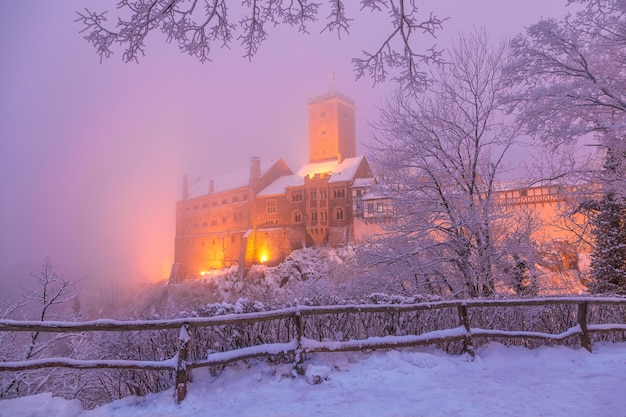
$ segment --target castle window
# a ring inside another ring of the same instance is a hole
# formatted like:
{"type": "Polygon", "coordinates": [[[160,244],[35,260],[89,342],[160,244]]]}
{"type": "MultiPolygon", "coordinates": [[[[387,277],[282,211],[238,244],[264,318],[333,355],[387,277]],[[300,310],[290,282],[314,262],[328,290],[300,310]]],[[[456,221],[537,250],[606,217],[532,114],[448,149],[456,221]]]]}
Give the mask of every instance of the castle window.
{"type": "Polygon", "coordinates": [[[335,220],[337,220],[339,221],[344,219],[344,213],[343,208],[340,207],[335,210],[335,220]]]}
{"type": "Polygon", "coordinates": [[[278,225],[279,223],[278,219],[269,219],[265,220],[265,225],[278,225]]]}
{"type": "Polygon", "coordinates": [[[267,202],[266,210],[268,214],[273,214],[277,212],[277,207],[276,200],[274,199],[268,199],[267,202]]]}
{"type": "Polygon", "coordinates": [[[294,202],[300,202],[304,199],[303,198],[302,192],[295,192],[291,194],[291,201],[294,202]]]}
{"type": "Polygon", "coordinates": [[[315,200],[317,197],[317,191],[315,190],[311,190],[310,195],[311,196],[311,200],[315,200]]]}
{"type": "Polygon", "coordinates": [[[521,190],[520,192],[520,196],[522,197],[526,197],[528,195],[528,191],[526,190],[521,190]]]}
{"type": "Polygon", "coordinates": [[[295,223],[297,224],[302,222],[302,214],[301,212],[296,210],[297,211],[294,211],[292,215],[293,223],[295,223]]]}
{"type": "Polygon", "coordinates": [[[382,213],[384,210],[384,206],[382,200],[381,202],[377,202],[376,209],[376,210],[378,213],[382,213]]]}
{"type": "Polygon", "coordinates": [[[320,211],[321,222],[322,221],[327,221],[328,219],[328,215],[326,211],[320,211]]]}
{"type": "Polygon", "coordinates": [[[327,192],[324,190],[320,190],[320,199],[325,200],[327,197],[327,192]]]}
{"type": "Polygon", "coordinates": [[[325,130],[324,128],[322,131],[321,129],[320,136],[326,136],[327,132],[326,128],[325,130]]]}
{"type": "Polygon", "coordinates": [[[318,219],[318,215],[316,211],[312,211],[311,214],[311,222],[313,223],[317,223],[318,219]]]}
{"type": "Polygon", "coordinates": [[[345,198],[345,189],[334,189],[333,192],[333,198],[345,198]]]}

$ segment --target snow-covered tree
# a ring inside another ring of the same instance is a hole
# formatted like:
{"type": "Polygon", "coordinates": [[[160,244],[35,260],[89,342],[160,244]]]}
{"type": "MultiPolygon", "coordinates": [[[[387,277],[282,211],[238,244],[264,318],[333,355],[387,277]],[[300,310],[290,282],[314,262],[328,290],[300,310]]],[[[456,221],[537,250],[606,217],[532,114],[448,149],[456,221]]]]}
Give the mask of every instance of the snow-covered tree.
{"type": "Polygon", "coordinates": [[[592,134],[604,146],[617,146],[616,142],[622,142],[626,109],[626,19],[626,4],[619,0],[574,0],[569,3],[581,3],[585,8],[562,19],[543,19],[528,28],[526,32],[514,38],[511,44],[514,58],[506,69],[515,85],[515,91],[512,95],[520,123],[526,128],[527,133],[555,145],[592,134]]]}
{"type": "Polygon", "coordinates": [[[433,35],[440,29],[445,20],[432,14],[423,13],[417,6],[415,0],[361,0],[357,11],[356,5],[342,0],[332,1],[325,8],[321,3],[309,0],[290,1],[276,0],[246,0],[239,3],[222,0],[120,0],[117,5],[119,15],[115,25],[108,25],[106,12],[97,12],[86,9],[78,14],[77,21],[82,25],[86,40],[94,46],[101,59],[111,56],[116,43],[124,48],[123,61],[136,61],[144,54],[148,33],[159,30],[166,36],[167,42],[175,42],[181,51],[197,58],[203,62],[211,59],[213,47],[228,47],[235,41],[239,41],[244,49],[244,57],[252,59],[269,35],[270,27],[289,26],[307,34],[316,21],[322,16],[326,16],[321,32],[336,32],[338,36],[348,35],[355,14],[371,12],[387,13],[385,20],[391,23],[389,32],[377,47],[370,52],[364,51],[361,57],[352,59],[358,77],[369,75],[376,83],[390,76],[411,87],[420,87],[427,80],[427,74],[421,66],[440,61],[440,53],[434,48],[418,51],[411,41],[415,33],[433,35]]]}
{"type": "MultiPolygon", "coordinates": [[[[23,318],[41,321],[54,320],[69,320],[78,316],[80,311],[70,308],[70,304],[77,299],[79,292],[77,287],[78,281],[69,281],[55,272],[52,263],[49,258],[45,258],[39,272],[31,275],[37,285],[34,290],[25,290],[21,300],[13,304],[14,308],[7,309],[6,318],[17,315],[20,311],[24,311],[23,318]]],[[[0,351],[3,358],[10,360],[29,360],[44,357],[52,351],[65,351],[71,356],[76,355],[80,336],[63,334],[55,335],[51,333],[44,334],[38,331],[34,331],[30,333],[13,333],[0,339],[0,351]]],[[[59,393],[67,394],[68,390],[83,389],[82,384],[75,385],[77,377],[75,373],[65,370],[53,375],[49,372],[29,371],[1,374],[1,382],[0,398],[34,394],[50,389],[54,385],[59,393]]]]}
{"type": "Polygon", "coordinates": [[[399,278],[416,281],[419,292],[428,292],[460,297],[477,297],[492,295],[499,283],[519,289],[522,276],[528,272],[524,265],[532,265],[530,239],[532,217],[499,202],[496,186],[497,177],[503,169],[503,156],[516,141],[517,131],[504,119],[504,108],[501,96],[506,86],[502,71],[508,60],[507,48],[503,43],[493,49],[484,30],[477,30],[466,36],[461,35],[450,51],[449,65],[441,66],[435,75],[433,84],[422,94],[400,90],[381,110],[381,120],[376,126],[376,161],[384,171],[383,191],[392,198],[396,213],[393,220],[385,225],[387,231],[365,255],[373,264],[386,266],[383,270],[399,278]]]}
{"type": "MultiPolygon", "coordinates": [[[[602,195],[597,199],[587,199],[581,205],[581,210],[590,218],[594,240],[593,244],[594,250],[591,259],[591,271],[593,278],[590,285],[591,292],[600,293],[615,293],[626,294],[626,207],[623,197],[609,184],[604,185],[602,195]]],[[[613,179],[617,170],[623,170],[621,167],[626,159],[623,155],[615,155],[611,152],[607,154],[602,173],[613,179]]]]}
{"type": "Polygon", "coordinates": [[[528,134],[556,148],[563,144],[580,139],[595,140],[606,159],[603,169],[597,172],[596,179],[602,192],[600,200],[583,202],[582,208],[587,210],[592,219],[595,250],[592,271],[597,285],[592,286],[598,291],[608,290],[617,277],[626,274],[623,246],[626,242],[621,236],[626,236],[626,225],[619,218],[623,212],[626,193],[624,166],[626,123],[626,3],[620,0],[572,0],[568,3],[577,10],[562,19],[543,19],[528,28],[525,34],[517,36],[512,42],[513,59],[507,70],[513,85],[512,101],[520,124],[528,134]]]}

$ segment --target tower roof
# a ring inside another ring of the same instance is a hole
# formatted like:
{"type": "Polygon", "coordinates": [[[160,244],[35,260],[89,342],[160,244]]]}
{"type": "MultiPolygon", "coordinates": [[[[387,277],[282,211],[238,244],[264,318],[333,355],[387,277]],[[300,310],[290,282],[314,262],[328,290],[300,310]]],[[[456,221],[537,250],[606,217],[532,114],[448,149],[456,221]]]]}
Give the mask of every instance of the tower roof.
{"type": "Polygon", "coordinates": [[[354,100],[345,95],[344,95],[337,91],[332,90],[325,94],[315,97],[308,100],[308,105],[317,104],[334,99],[339,99],[353,106],[355,105],[354,100]]]}

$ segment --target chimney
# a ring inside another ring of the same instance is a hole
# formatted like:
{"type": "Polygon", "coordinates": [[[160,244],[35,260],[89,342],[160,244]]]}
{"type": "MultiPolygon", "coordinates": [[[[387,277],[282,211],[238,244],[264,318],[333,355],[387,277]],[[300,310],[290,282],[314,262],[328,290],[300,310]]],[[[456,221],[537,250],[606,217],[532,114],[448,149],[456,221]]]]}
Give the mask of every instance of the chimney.
{"type": "Polygon", "coordinates": [[[208,194],[212,194],[214,191],[214,181],[213,179],[209,179],[208,190],[208,194]]]}
{"type": "Polygon", "coordinates": [[[258,157],[251,157],[250,162],[250,181],[255,180],[261,178],[261,165],[260,158],[258,157]]]}
{"type": "Polygon", "coordinates": [[[183,175],[182,192],[182,198],[183,200],[187,199],[189,195],[188,186],[188,177],[187,175],[183,175]]]}

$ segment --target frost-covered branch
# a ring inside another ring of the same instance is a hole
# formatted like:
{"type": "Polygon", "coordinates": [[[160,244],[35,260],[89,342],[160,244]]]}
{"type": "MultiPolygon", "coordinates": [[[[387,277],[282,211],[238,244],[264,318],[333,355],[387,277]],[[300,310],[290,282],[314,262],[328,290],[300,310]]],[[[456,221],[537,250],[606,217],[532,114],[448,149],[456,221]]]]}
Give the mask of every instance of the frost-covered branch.
{"type": "MultiPolygon", "coordinates": [[[[448,19],[441,19],[431,13],[425,20],[418,16],[418,9],[415,4],[414,0],[400,0],[396,1],[389,1],[388,7],[392,28],[390,33],[377,49],[372,52],[366,51],[362,52],[363,57],[352,59],[357,77],[369,76],[375,84],[386,80],[389,76],[389,68],[401,70],[393,78],[402,85],[417,90],[422,90],[428,83],[429,77],[422,67],[434,64],[440,64],[444,62],[441,52],[434,47],[420,52],[416,51],[411,44],[411,38],[415,32],[420,32],[424,35],[428,35],[434,38],[437,32],[443,28],[443,23],[448,19]]],[[[380,6],[369,4],[377,2],[364,2],[363,7],[375,8],[380,6]]]]}
{"type": "MultiPolygon", "coordinates": [[[[227,0],[120,0],[117,5],[117,21],[113,25],[108,22],[108,12],[98,12],[88,9],[78,12],[76,21],[82,25],[81,32],[102,60],[111,57],[117,44],[124,49],[122,58],[125,62],[136,61],[145,54],[146,40],[150,32],[159,31],[165,34],[167,42],[176,43],[181,51],[195,57],[203,62],[211,59],[212,46],[229,47],[235,37],[241,42],[245,58],[252,59],[269,35],[268,25],[274,27],[283,25],[296,28],[300,33],[308,34],[311,26],[328,10],[322,31],[336,32],[339,38],[349,33],[354,18],[350,17],[349,6],[344,0],[330,0],[325,9],[321,3],[310,0],[244,0],[241,5],[228,4],[227,0]],[[236,23],[230,17],[235,12],[244,16],[236,23]]],[[[390,77],[411,88],[421,88],[428,82],[428,74],[423,67],[435,63],[442,63],[441,52],[434,47],[419,52],[412,43],[415,34],[430,36],[434,38],[446,20],[432,14],[422,17],[414,0],[361,0],[361,14],[386,12],[391,25],[390,31],[379,47],[371,52],[363,51],[363,57],[352,59],[357,77],[370,76],[376,84],[390,77]]]]}
{"type": "MultiPolygon", "coordinates": [[[[56,273],[49,258],[45,258],[39,272],[30,276],[36,281],[37,287],[33,290],[25,291],[23,297],[12,310],[14,314],[18,309],[33,306],[30,310],[25,311],[27,315],[34,313],[38,322],[43,323],[50,319],[53,314],[58,318],[68,319],[71,317],[56,309],[65,306],[69,302],[75,300],[79,293],[77,289],[77,281],[73,282],[68,281],[56,273]]],[[[4,332],[1,340],[0,348],[5,355],[5,359],[16,358],[26,361],[39,357],[45,352],[55,349],[61,349],[67,344],[71,345],[74,341],[80,339],[81,335],[58,334],[51,337],[44,337],[40,331],[32,331],[22,343],[17,343],[19,339],[15,337],[11,340],[4,340],[4,332]]],[[[49,382],[49,376],[25,373],[27,374],[16,374],[7,380],[0,392],[0,397],[23,393],[32,394],[36,393],[49,382]]]]}
{"type": "Polygon", "coordinates": [[[555,145],[588,135],[594,135],[599,142],[606,145],[607,132],[614,132],[622,137],[626,126],[626,93],[624,78],[626,71],[626,11],[621,1],[612,0],[576,0],[569,3],[585,4],[584,9],[561,20],[553,19],[544,19],[529,27],[526,34],[519,35],[512,42],[512,48],[515,58],[507,69],[511,82],[515,87],[510,97],[522,124],[529,134],[555,145]]]}

